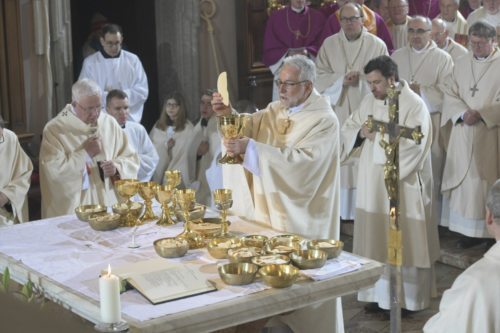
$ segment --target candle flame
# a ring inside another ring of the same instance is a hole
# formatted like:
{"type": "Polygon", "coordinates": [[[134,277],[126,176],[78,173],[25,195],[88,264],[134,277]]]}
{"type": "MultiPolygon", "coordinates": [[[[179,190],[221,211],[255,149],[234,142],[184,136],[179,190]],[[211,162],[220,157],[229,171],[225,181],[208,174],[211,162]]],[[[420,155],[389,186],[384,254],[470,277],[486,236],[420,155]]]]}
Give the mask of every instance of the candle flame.
{"type": "Polygon", "coordinates": [[[107,276],[108,278],[111,277],[111,267],[109,263],[108,265],[108,269],[107,276]]]}

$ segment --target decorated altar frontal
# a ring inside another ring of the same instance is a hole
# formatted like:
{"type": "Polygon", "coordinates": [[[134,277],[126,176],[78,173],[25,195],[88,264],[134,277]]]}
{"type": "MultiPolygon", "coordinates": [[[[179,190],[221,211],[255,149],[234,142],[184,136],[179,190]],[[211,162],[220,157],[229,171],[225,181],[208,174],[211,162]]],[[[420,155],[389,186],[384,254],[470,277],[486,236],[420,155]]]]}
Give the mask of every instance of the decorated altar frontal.
{"type": "MultiPolygon", "coordinates": [[[[79,221],[74,214],[60,217],[6,227],[0,230],[0,269],[9,268],[12,279],[24,284],[29,279],[44,290],[45,296],[61,304],[80,316],[94,323],[100,321],[98,279],[100,272],[108,266],[117,267],[136,262],[159,258],[153,247],[154,240],[179,234],[182,230],[181,224],[165,227],[150,223],[133,228],[122,228],[105,232],[92,230],[87,223],[79,221]],[[133,231],[139,248],[129,248],[133,231]]],[[[129,290],[121,294],[122,316],[133,332],[188,332],[216,330],[290,311],[312,304],[355,292],[374,284],[382,272],[383,264],[344,252],[338,258],[328,260],[326,265],[320,269],[303,271],[298,282],[290,287],[282,289],[272,289],[258,280],[246,286],[230,286],[223,283],[217,272],[217,266],[228,261],[213,259],[204,248],[191,250],[183,257],[168,260],[197,268],[206,278],[216,284],[217,291],[154,305],[135,290],[129,290]]],[[[252,234],[271,236],[283,234],[258,224],[252,223],[230,216],[231,229],[242,236],[252,234]]]]}

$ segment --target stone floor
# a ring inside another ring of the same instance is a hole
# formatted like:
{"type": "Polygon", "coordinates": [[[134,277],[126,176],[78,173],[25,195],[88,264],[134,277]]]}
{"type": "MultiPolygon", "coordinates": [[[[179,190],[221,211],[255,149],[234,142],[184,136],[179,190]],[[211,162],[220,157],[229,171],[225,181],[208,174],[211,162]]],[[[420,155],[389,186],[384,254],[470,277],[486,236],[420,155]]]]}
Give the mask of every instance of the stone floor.
{"type": "MultiPolygon", "coordinates": [[[[443,228],[440,228],[441,257],[435,268],[438,296],[431,301],[431,307],[426,310],[414,313],[402,320],[402,331],[406,333],[413,333],[422,332],[422,328],[427,320],[436,313],[438,308],[441,297],[444,291],[450,287],[457,276],[466,268],[476,261],[481,258],[486,249],[483,245],[479,245],[466,250],[460,250],[456,249],[455,244],[459,236],[455,233],[443,228]]],[[[355,294],[343,297],[344,323],[346,333],[381,333],[390,331],[390,323],[388,315],[382,313],[372,314],[366,314],[363,308],[366,303],[358,302],[355,294]]],[[[346,250],[351,252],[352,246],[352,223],[342,223],[342,233],[341,237],[344,241],[346,250]]]]}

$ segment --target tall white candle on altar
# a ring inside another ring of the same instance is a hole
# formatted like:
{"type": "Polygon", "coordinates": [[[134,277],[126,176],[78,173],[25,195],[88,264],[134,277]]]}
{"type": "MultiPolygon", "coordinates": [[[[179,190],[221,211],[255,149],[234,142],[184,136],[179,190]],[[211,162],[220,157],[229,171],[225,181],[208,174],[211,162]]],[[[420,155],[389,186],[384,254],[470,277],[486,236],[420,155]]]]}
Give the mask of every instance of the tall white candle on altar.
{"type": "Polygon", "coordinates": [[[117,323],[121,321],[120,289],[119,277],[111,274],[111,268],[108,264],[108,273],[104,275],[99,278],[100,307],[101,319],[103,323],[117,323]]]}

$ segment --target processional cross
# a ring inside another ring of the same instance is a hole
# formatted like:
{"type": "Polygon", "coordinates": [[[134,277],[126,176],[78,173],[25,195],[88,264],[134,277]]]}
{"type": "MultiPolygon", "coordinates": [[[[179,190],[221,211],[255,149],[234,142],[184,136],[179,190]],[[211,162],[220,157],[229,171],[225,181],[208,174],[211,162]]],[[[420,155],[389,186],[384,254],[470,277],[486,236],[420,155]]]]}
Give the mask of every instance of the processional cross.
{"type": "Polygon", "coordinates": [[[389,224],[387,262],[390,268],[390,293],[391,307],[390,311],[391,327],[391,333],[396,333],[401,332],[401,308],[400,303],[402,283],[401,278],[402,254],[402,235],[399,223],[399,148],[400,137],[412,140],[417,144],[420,144],[423,137],[420,125],[413,128],[406,127],[399,125],[399,96],[400,92],[393,83],[387,93],[388,100],[389,122],[387,123],[373,119],[373,116],[369,116],[366,125],[370,132],[379,132],[382,136],[380,143],[385,152],[386,160],[384,167],[384,180],[390,203],[389,218],[389,224]],[[384,138],[384,133],[389,134],[389,143],[384,138]]]}

